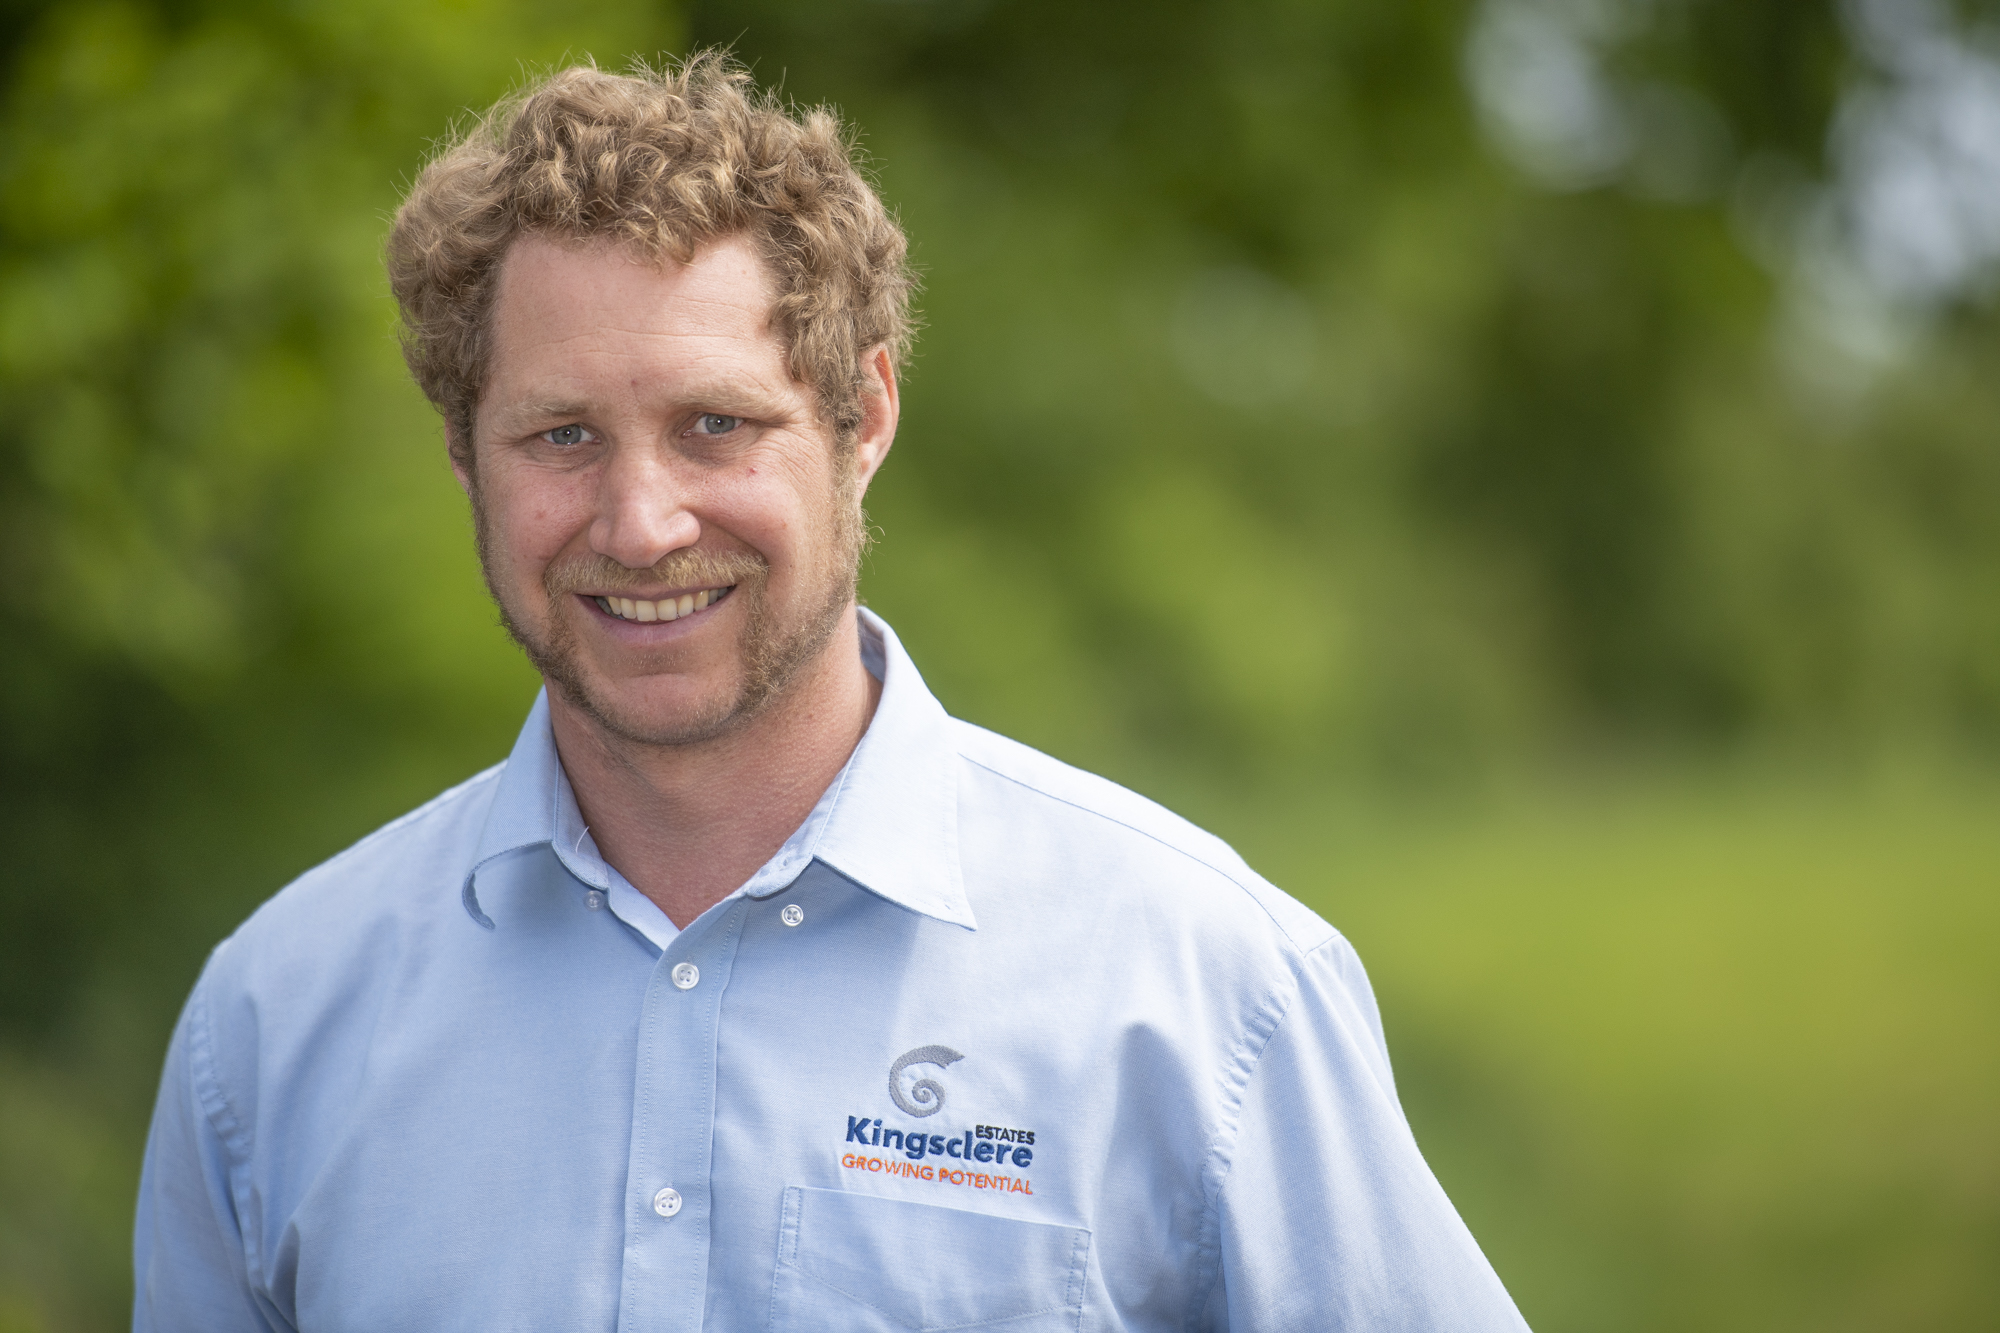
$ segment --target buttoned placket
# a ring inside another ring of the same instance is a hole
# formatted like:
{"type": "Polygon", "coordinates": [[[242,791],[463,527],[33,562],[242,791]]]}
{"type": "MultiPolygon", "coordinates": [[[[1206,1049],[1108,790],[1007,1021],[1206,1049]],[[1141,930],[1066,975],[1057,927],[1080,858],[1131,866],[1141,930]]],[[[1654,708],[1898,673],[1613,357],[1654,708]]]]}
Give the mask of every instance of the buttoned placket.
{"type": "Polygon", "coordinates": [[[709,919],[699,919],[678,935],[656,962],[645,997],[636,1069],[627,1186],[627,1220],[619,1324],[624,1329],[699,1330],[704,1309],[710,1234],[712,1151],[720,1009],[751,900],[739,896],[709,919]]]}

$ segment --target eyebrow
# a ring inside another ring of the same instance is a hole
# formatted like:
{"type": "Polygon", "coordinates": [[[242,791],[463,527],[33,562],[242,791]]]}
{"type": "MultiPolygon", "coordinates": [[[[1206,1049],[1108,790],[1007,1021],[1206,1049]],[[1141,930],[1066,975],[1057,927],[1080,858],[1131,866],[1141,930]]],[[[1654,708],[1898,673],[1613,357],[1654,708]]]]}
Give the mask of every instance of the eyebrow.
{"type": "MultiPolygon", "coordinates": [[[[766,387],[752,379],[733,374],[692,379],[676,387],[675,398],[687,406],[703,406],[708,410],[739,412],[755,417],[769,416],[779,411],[781,404],[766,387]]],[[[525,401],[495,407],[495,419],[505,424],[504,429],[518,429],[530,422],[551,421],[563,423],[587,420],[593,413],[593,408],[583,400],[567,398],[532,398],[525,401]]]]}
{"type": "Polygon", "coordinates": [[[589,409],[581,401],[549,399],[531,401],[512,405],[503,409],[503,415],[509,419],[537,419],[550,418],[579,419],[589,414],[589,409]]]}
{"type": "Polygon", "coordinates": [[[767,416],[777,411],[781,404],[766,385],[759,383],[754,377],[738,375],[721,375],[691,378],[677,387],[675,397],[689,406],[704,405],[717,409],[744,411],[753,416],[767,416]]]}
{"type": "Polygon", "coordinates": [[[549,426],[581,422],[591,414],[588,406],[579,400],[556,398],[493,405],[486,429],[509,437],[529,429],[539,430],[549,426]]]}

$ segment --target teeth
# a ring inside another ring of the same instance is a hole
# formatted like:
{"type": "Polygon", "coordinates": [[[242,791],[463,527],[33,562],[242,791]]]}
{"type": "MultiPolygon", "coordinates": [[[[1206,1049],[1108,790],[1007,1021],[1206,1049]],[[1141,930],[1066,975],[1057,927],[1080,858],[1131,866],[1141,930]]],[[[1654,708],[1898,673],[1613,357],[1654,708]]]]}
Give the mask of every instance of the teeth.
{"type": "Polygon", "coordinates": [[[733,589],[723,587],[656,601],[649,601],[613,596],[599,596],[594,599],[600,607],[609,613],[623,619],[645,623],[672,621],[720,602],[733,589]]]}

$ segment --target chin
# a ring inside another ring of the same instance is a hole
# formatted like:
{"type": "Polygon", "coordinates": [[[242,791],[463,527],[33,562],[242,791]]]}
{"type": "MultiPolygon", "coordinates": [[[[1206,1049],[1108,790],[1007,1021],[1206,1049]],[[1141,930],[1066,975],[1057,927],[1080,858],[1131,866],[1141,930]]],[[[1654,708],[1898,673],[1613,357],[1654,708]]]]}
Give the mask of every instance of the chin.
{"type": "Polygon", "coordinates": [[[550,676],[550,683],[562,692],[565,702],[590,718],[606,734],[631,743],[652,746],[684,746],[717,739],[743,724],[757,711],[738,682],[704,691],[646,689],[642,683],[613,688],[600,681],[571,681],[550,676]]]}
{"type": "Polygon", "coordinates": [[[516,614],[506,599],[496,596],[503,625],[545,680],[552,697],[583,716],[609,738],[646,745],[686,745],[714,739],[737,726],[756,709],[755,692],[744,683],[740,668],[727,680],[701,681],[680,673],[660,673],[611,680],[579,645],[575,627],[545,613],[533,621],[516,614]]]}

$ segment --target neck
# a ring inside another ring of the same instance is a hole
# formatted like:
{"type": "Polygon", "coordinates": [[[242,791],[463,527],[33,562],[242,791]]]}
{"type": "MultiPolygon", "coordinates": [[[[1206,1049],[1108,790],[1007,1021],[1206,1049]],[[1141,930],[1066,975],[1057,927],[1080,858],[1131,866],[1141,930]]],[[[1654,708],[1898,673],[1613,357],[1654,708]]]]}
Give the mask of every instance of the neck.
{"type": "Polygon", "coordinates": [[[683,746],[651,746],[610,735],[551,686],[547,694],[557,751],[591,836],[607,861],[681,928],[733,891],[769,859],[805,819],[858,744],[879,699],[881,685],[860,663],[856,614],[851,606],[829,646],[751,720],[711,740],[683,746]]]}

